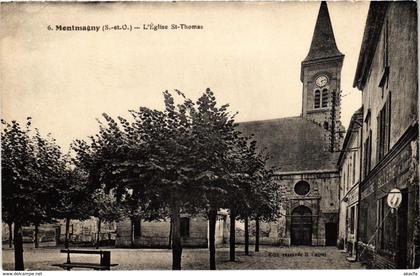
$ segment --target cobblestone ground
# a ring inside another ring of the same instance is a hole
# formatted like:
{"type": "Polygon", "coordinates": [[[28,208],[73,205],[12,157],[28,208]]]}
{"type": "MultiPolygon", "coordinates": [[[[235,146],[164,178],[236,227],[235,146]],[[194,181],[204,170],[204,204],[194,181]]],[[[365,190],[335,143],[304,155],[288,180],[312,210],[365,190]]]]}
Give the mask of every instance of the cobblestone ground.
{"type": "MultiPolygon", "coordinates": [[[[229,262],[229,248],[217,248],[216,252],[216,262],[218,270],[265,269],[363,269],[360,263],[351,263],[347,261],[344,254],[334,247],[284,247],[262,246],[259,253],[251,252],[249,256],[245,256],[243,247],[237,247],[236,262],[229,262]]],[[[111,270],[166,270],[171,269],[171,251],[164,249],[118,249],[112,248],[111,258],[113,263],[119,264],[111,270]]],[[[25,268],[31,270],[58,270],[52,264],[65,262],[66,258],[65,254],[59,252],[59,248],[43,248],[37,249],[29,248],[25,248],[24,256],[25,264],[25,268]]],[[[208,269],[208,249],[184,249],[182,260],[182,269],[195,270],[208,269]]],[[[13,261],[13,250],[7,248],[3,248],[2,256],[4,270],[13,270],[14,266],[13,261]]],[[[99,262],[99,256],[73,255],[71,261],[95,262],[99,262]]]]}

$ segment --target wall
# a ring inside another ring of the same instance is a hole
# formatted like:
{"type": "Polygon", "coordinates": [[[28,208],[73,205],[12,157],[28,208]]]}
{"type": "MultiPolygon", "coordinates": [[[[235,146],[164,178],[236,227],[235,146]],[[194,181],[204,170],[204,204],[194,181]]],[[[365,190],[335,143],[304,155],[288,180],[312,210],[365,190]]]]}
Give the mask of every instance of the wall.
{"type": "MultiPolygon", "coordinates": [[[[71,243],[90,245],[96,244],[97,230],[97,219],[92,218],[83,221],[75,220],[70,220],[69,235],[70,233],[69,239],[71,243]]],[[[65,239],[65,220],[59,220],[57,223],[41,224],[39,228],[39,242],[40,246],[50,246],[58,244],[63,244],[65,239]]],[[[115,240],[116,233],[115,235],[116,223],[102,223],[101,226],[100,241],[111,241],[115,240]]],[[[34,242],[34,226],[22,226],[23,236],[23,241],[26,243],[30,243],[34,242]]],[[[2,238],[3,242],[8,241],[9,235],[9,230],[7,224],[2,223],[2,238]]]]}
{"type": "MultiPolygon", "coordinates": [[[[377,219],[377,201],[386,196],[387,192],[394,188],[398,188],[408,195],[407,200],[408,201],[407,226],[402,228],[397,227],[396,229],[407,238],[407,244],[403,246],[407,248],[407,256],[409,261],[413,261],[414,256],[411,255],[414,247],[414,230],[415,220],[418,219],[418,162],[418,155],[413,149],[417,150],[417,146],[412,146],[417,144],[418,137],[415,133],[414,139],[408,139],[401,147],[398,151],[394,151],[381,163],[381,167],[375,169],[372,173],[361,186],[360,211],[361,216],[360,225],[361,251],[369,244],[375,251],[375,257],[373,262],[368,264],[373,267],[383,268],[387,258],[387,263],[386,267],[396,267],[396,262],[397,250],[400,245],[396,243],[395,248],[387,248],[383,250],[379,247],[376,229],[380,223],[377,219]],[[375,261],[383,259],[380,263],[375,261]]],[[[361,259],[367,263],[366,256],[361,256],[361,259]]]]}
{"type": "MultiPolygon", "coordinates": [[[[285,245],[287,246],[291,244],[291,215],[294,208],[303,205],[310,208],[313,216],[312,237],[312,245],[325,245],[325,223],[329,222],[338,223],[338,200],[339,178],[338,172],[329,172],[325,173],[308,173],[281,175],[277,175],[276,179],[279,183],[282,196],[285,199],[279,211],[280,216],[275,222],[260,222],[260,244],[275,245],[285,245]],[[303,196],[297,195],[294,191],[294,185],[301,180],[308,182],[311,188],[308,194],[303,196]]],[[[237,228],[236,235],[238,243],[243,243],[244,239],[243,222],[237,222],[237,228]]],[[[250,220],[250,243],[255,244],[255,222],[250,220]]]]}
{"type": "MultiPolygon", "coordinates": [[[[353,206],[357,206],[358,202],[358,198],[360,174],[360,156],[361,150],[360,146],[361,134],[362,129],[353,123],[352,129],[349,129],[349,139],[345,148],[343,148],[343,159],[340,163],[340,206],[339,229],[339,244],[341,249],[343,247],[347,249],[347,244],[350,240],[353,248],[356,238],[356,232],[352,235],[349,231],[350,226],[349,223],[350,208],[353,206]]],[[[357,210],[355,213],[355,218],[357,218],[357,210]]],[[[355,223],[357,224],[357,219],[355,219],[355,223]]]]}
{"type": "Polygon", "coordinates": [[[410,7],[415,7],[415,3],[403,2],[399,2],[390,4],[386,17],[389,22],[388,26],[389,76],[387,87],[383,94],[379,84],[383,74],[383,61],[385,37],[385,27],[383,27],[381,33],[367,81],[363,91],[364,119],[369,109],[371,113],[371,126],[370,130],[365,123],[363,136],[365,141],[369,133],[372,129],[372,168],[378,163],[376,142],[377,140],[377,117],[385,102],[390,94],[392,103],[391,114],[391,147],[395,144],[413,122],[417,120],[418,116],[417,111],[417,101],[418,97],[417,80],[417,19],[416,10],[410,7]]]}
{"type": "MultiPolygon", "coordinates": [[[[260,221],[260,230],[259,241],[261,245],[286,245],[285,240],[287,240],[286,231],[286,211],[284,208],[280,208],[279,214],[283,214],[274,221],[268,222],[260,221]]],[[[244,244],[244,221],[236,221],[236,244],[244,244]]],[[[249,244],[255,244],[255,237],[256,229],[254,220],[249,220],[249,244]]],[[[229,236],[229,233],[227,233],[227,240],[229,236]]]]}
{"type": "Polygon", "coordinates": [[[361,194],[360,203],[360,235],[359,252],[363,252],[360,257],[362,261],[367,263],[370,267],[386,268],[396,267],[401,256],[400,250],[407,249],[407,267],[415,267],[413,251],[415,241],[413,235],[415,222],[418,217],[418,148],[418,119],[417,108],[418,104],[417,73],[417,25],[416,2],[391,2],[388,8],[368,77],[363,92],[364,119],[369,109],[371,114],[371,128],[365,123],[363,137],[366,138],[370,129],[372,133],[372,162],[371,171],[360,185],[361,194]],[[408,205],[407,215],[409,224],[405,227],[397,226],[397,233],[395,247],[383,249],[379,248],[376,228],[382,223],[378,219],[378,201],[385,197],[392,188],[406,189],[408,205]],[[391,111],[390,150],[381,161],[377,159],[377,117],[384,104],[391,94],[391,111]],[[386,30],[388,30],[389,68],[388,84],[382,90],[379,84],[384,72],[384,47],[386,30]],[[401,235],[408,239],[406,244],[401,244],[398,239],[401,235]]]}
{"type": "Polygon", "coordinates": [[[285,196],[287,200],[285,204],[286,214],[286,225],[281,244],[285,244],[290,245],[291,229],[291,216],[293,209],[301,205],[303,205],[310,208],[313,216],[312,239],[312,245],[325,245],[325,224],[330,222],[338,224],[339,194],[339,176],[338,172],[326,172],[322,173],[307,173],[277,176],[282,186],[286,187],[285,192],[285,196]],[[294,187],[297,182],[302,180],[308,182],[311,188],[308,194],[303,196],[295,194],[294,187]]]}
{"type": "MultiPolygon", "coordinates": [[[[141,237],[134,237],[134,247],[145,248],[143,247],[160,248],[168,248],[170,241],[170,220],[163,220],[159,221],[154,221],[150,222],[146,221],[141,221],[141,237]]],[[[185,247],[199,247],[204,248],[208,247],[208,222],[206,218],[201,216],[195,216],[190,218],[189,235],[188,237],[182,237],[182,242],[185,247]]],[[[130,237],[131,233],[131,223],[129,219],[127,219],[117,223],[116,247],[131,247],[131,241],[130,237]]],[[[227,230],[226,215],[219,215],[216,224],[216,244],[219,245],[226,242],[224,234],[227,230]]]]}
{"type": "MultiPolygon", "coordinates": [[[[81,221],[77,220],[70,220],[70,225],[69,229],[70,237],[69,235],[70,242],[77,243],[95,244],[97,239],[97,219],[92,217],[92,218],[85,220],[81,221]]],[[[109,240],[115,240],[116,223],[112,222],[113,223],[101,223],[100,241],[109,240]]],[[[65,237],[65,220],[59,220],[60,243],[64,243],[65,237]]]]}

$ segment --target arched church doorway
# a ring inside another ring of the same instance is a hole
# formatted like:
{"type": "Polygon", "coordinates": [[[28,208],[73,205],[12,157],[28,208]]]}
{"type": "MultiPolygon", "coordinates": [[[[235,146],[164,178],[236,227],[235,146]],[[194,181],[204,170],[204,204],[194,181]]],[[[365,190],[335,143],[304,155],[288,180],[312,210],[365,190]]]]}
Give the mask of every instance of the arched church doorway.
{"type": "Polygon", "coordinates": [[[292,211],[291,230],[291,245],[311,245],[312,235],[312,212],[308,207],[304,206],[298,206],[292,211]]]}

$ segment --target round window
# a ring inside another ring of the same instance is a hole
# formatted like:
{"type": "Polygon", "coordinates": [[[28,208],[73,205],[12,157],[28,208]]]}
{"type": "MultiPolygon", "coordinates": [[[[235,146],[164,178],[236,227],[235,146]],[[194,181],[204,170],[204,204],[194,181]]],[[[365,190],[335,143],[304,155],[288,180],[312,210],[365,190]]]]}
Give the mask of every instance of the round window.
{"type": "Polygon", "coordinates": [[[304,195],[308,194],[310,190],[310,186],[307,182],[303,181],[299,181],[295,186],[294,189],[295,193],[299,195],[304,195]]]}

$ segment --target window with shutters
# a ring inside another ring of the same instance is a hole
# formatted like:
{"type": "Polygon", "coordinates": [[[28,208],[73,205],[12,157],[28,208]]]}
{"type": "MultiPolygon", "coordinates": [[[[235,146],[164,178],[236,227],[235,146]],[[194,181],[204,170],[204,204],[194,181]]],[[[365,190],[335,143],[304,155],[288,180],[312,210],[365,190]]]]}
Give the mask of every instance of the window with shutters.
{"type": "Polygon", "coordinates": [[[387,20],[384,25],[384,32],[383,49],[383,66],[384,68],[389,66],[389,27],[388,20],[387,20]]]}
{"type": "Polygon", "coordinates": [[[395,249],[396,229],[396,212],[391,212],[390,208],[387,203],[387,195],[378,201],[378,230],[379,234],[378,237],[378,243],[381,249],[385,249],[391,251],[395,249]]]}
{"type": "Polygon", "coordinates": [[[353,151],[353,156],[352,161],[353,159],[353,164],[352,169],[353,167],[352,174],[353,184],[355,184],[356,180],[356,164],[357,166],[356,161],[356,151],[353,151]]]}
{"type": "Polygon", "coordinates": [[[391,95],[389,92],[388,98],[380,112],[377,118],[378,122],[377,138],[378,138],[377,144],[378,150],[378,161],[382,160],[386,154],[389,150],[390,144],[390,125],[391,99],[391,95]]]}
{"type": "Polygon", "coordinates": [[[359,225],[360,233],[360,239],[363,243],[367,244],[369,242],[368,233],[367,235],[368,223],[368,208],[366,207],[364,207],[360,209],[360,227],[359,225]]]}
{"type": "Polygon", "coordinates": [[[372,135],[372,131],[370,130],[367,138],[364,144],[364,176],[366,177],[369,173],[371,169],[371,153],[372,143],[371,139],[372,135]]]}
{"type": "Polygon", "coordinates": [[[314,108],[320,108],[320,100],[321,102],[320,96],[321,98],[320,90],[315,90],[314,104],[314,108]]]}
{"type": "Polygon", "coordinates": [[[388,89],[389,73],[389,45],[388,40],[389,34],[388,25],[388,21],[386,21],[384,25],[383,31],[383,35],[382,48],[383,46],[382,53],[382,75],[380,79],[379,86],[381,89],[381,97],[384,97],[385,91],[387,87],[388,89]]]}
{"type": "Polygon", "coordinates": [[[347,181],[349,189],[352,187],[351,171],[352,169],[351,170],[352,166],[352,161],[350,156],[349,162],[347,168],[347,175],[348,179],[347,181]]]}
{"type": "Polygon", "coordinates": [[[347,180],[346,176],[346,172],[345,169],[343,175],[344,189],[345,194],[347,191],[347,184],[346,180],[347,180]]]}
{"type": "Polygon", "coordinates": [[[349,224],[350,228],[350,233],[353,234],[354,234],[355,227],[354,223],[355,225],[355,206],[353,206],[352,208],[351,206],[350,213],[350,220],[349,224]]]}
{"type": "Polygon", "coordinates": [[[323,109],[324,107],[328,107],[328,91],[327,89],[323,89],[322,92],[322,105],[323,109]]]}

